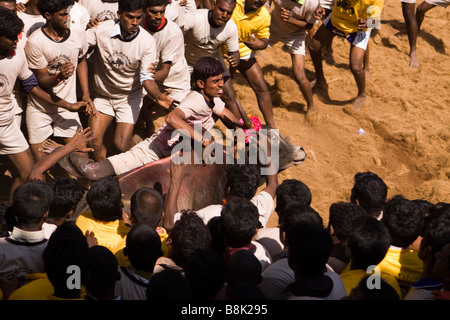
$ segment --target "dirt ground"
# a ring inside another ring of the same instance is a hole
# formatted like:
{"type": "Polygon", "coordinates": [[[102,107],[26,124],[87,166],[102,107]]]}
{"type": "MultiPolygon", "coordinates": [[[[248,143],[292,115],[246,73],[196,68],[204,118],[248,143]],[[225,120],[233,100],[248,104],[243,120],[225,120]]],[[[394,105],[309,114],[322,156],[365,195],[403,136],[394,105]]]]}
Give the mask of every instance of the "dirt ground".
{"type": "MultiPolygon", "coordinates": [[[[305,119],[305,101],[293,77],[290,57],[279,44],[256,54],[262,68],[273,99],[275,123],[282,134],[288,136],[293,143],[303,146],[308,156],[307,160],[299,166],[290,168],[279,174],[280,181],[293,178],[301,180],[309,186],[313,196],[312,207],[318,211],[327,224],[329,207],[333,202],[348,201],[355,173],[365,171],[371,171],[379,175],[388,185],[388,197],[400,194],[410,199],[423,199],[433,202],[450,202],[450,38],[446,33],[450,19],[450,10],[439,7],[433,9],[426,15],[418,41],[417,48],[420,65],[418,69],[409,68],[409,48],[400,0],[386,0],[382,15],[381,29],[370,39],[370,79],[367,84],[367,97],[364,105],[358,113],[352,110],[352,99],[356,97],[356,85],[348,66],[349,43],[336,37],[333,43],[335,65],[324,64],[324,71],[329,87],[330,101],[325,101],[316,95],[317,114],[310,122],[305,119]],[[356,132],[361,128],[366,132],[362,136],[356,132]]],[[[239,73],[233,78],[237,97],[248,113],[262,118],[253,92],[239,73]]],[[[2,198],[8,194],[8,177],[2,176],[0,180],[2,198]]],[[[312,81],[315,76],[311,60],[306,61],[306,75],[312,81]]],[[[276,215],[272,214],[268,226],[276,225],[276,215]]],[[[161,123],[162,117],[155,124],[161,123]]]]}

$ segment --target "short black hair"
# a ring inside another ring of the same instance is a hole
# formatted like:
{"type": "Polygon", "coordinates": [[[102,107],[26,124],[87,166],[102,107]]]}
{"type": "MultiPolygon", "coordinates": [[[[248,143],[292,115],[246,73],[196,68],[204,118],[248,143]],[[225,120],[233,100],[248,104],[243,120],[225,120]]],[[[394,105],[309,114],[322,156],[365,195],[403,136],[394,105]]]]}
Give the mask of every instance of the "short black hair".
{"type": "Polygon", "coordinates": [[[212,238],[209,229],[195,211],[189,210],[183,210],[180,219],[176,221],[169,237],[170,237],[172,248],[172,259],[178,266],[183,267],[187,264],[189,260],[197,251],[210,249],[212,238]]]}
{"type": "Polygon", "coordinates": [[[86,200],[90,208],[95,219],[102,221],[114,221],[118,219],[122,219],[122,195],[119,182],[113,177],[103,177],[93,183],[86,196],[86,200]]]}
{"type": "Polygon", "coordinates": [[[49,218],[58,220],[62,218],[70,211],[75,209],[82,198],[85,192],[85,188],[81,185],[79,181],[75,179],[66,177],[56,177],[48,182],[49,186],[52,188],[54,196],[49,210],[49,218]]]}
{"type": "Polygon", "coordinates": [[[356,218],[353,225],[353,229],[348,238],[347,245],[351,252],[351,265],[352,269],[362,269],[366,270],[368,266],[379,264],[384,258],[390,246],[389,233],[384,224],[372,216],[367,215],[356,218]]]}
{"type": "Polygon", "coordinates": [[[260,181],[260,177],[259,166],[255,164],[234,164],[226,166],[227,180],[227,185],[229,188],[229,194],[235,196],[240,196],[250,200],[254,197],[259,186],[260,181]]]}
{"type": "Polygon", "coordinates": [[[217,76],[224,73],[224,67],[220,61],[213,57],[209,57],[205,56],[198,59],[194,65],[193,69],[192,78],[195,86],[198,79],[206,82],[208,78],[217,76]]]}
{"type": "Polygon", "coordinates": [[[152,272],[158,258],[162,256],[161,245],[161,240],[159,235],[154,228],[147,224],[138,224],[133,226],[127,235],[126,242],[126,246],[124,249],[124,253],[129,259],[131,265],[135,268],[140,270],[152,272]]]}
{"type": "Polygon", "coordinates": [[[146,296],[147,300],[158,301],[169,301],[192,300],[192,294],[190,284],[188,280],[183,276],[181,272],[173,269],[164,269],[163,271],[153,274],[148,284],[146,291],[146,296]]]}
{"type": "Polygon", "coordinates": [[[421,233],[423,229],[425,217],[423,212],[420,207],[419,207],[411,201],[399,195],[397,195],[388,201],[385,206],[383,213],[383,217],[381,220],[389,231],[392,245],[400,247],[406,247],[413,243],[421,233]]]}
{"type": "Polygon", "coordinates": [[[220,229],[228,246],[235,248],[238,248],[248,246],[256,232],[256,229],[260,226],[258,209],[250,200],[240,197],[230,196],[226,198],[226,203],[221,210],[220,229]]]}
{"type": "Polygon", "coordinates": [[[80,273],[80,284],[84,285],[88,277],[89,263],[89,249],[87,241],[81,230],[72,222],[66,222],[61,225],[53,232],[43,253],[44,264],[47,275],[54,288],[55,294],[59,297],[72,297],[74,293],[80,295],[81,289],[67,287],[68,275],[68,270],[69,266],[78,266],[80,273]]]}
{"type": "Polygon", "coordinates": [[[73,0],[39,0],[37,4],[37,8],[39,11],[41,15],[43,15],[47,12],[51,14],[67,8],[73,4],[73,0]]]}
{"type": "Polygon", "coordinates": [[[144,7],[146,8],[156,6],[164,5],[168,5],[169,1],[170,0],[144,0],[144,7]]]}
{"type": "Polygon", "coordinates": [[[48,183],[40,180],[32,180],[26,182],[18,187],[13,194],[13,199],[12,208],[18,227],[33,226],[40,222],[48,211],[53,198],[53,192],[48,183]]]}
{"type": "Polygon", "coordinates": [[[144,1],[142,0],[119,0],[118,3],[118,11],[121,12],[132,12],[140,9],[144,10],[144,1]]]}
{"type": "Polygon", "coordinates": [[[22,31],[24,27],[24,23],[15,13],[8,9],[0,6],[0,37],[4,36],[5,37],[12,40],[17,38],[17,37],[22,31]]]}
{"type": "Polygon", "coordinates": [[[323,227],[323,220],[319,213],[309,206],[305,205],[300,202],[292,202],[284,208],[280,225],[280,231],[285,232],[285,245],[288,245],[288,234],[292,232],[297,224],[304,223],[311,223],[323,227]]]}
{"type": "Polygon", "coordinates": [[[328,231],[332,226],[336,237],[341,243],[345,243],[353,227],[353,223],[356,218],[363,215],[367,215],[366,211],[360,206],[354,203],[348,202],[340,202],[331,204],[329,211],[329,216],[328,231]]]}
{"type": "Polygon", "coordinates": [[[293,231],[288,234],[288,261],[289,265],[300,277],[304,276],[314,278],[322,275],[327,262],[332,250],[333,246],[332,240],[328,232],[322,227],[312,223],[298,223],[293,229],[293,231]]]}
{"type": "Polygon", "coordinates": [[[312,201],[312,196],[311,192],[309,188],[306,184],[299,180],[295,179],[284,179],[282,183],[277,186],[276,193],[276,206],[275,210],[279,216],[279,223],[282,218],[280,212],[282,216],[283,208],[293,201],[299,202],[305,205],[310,205],[312,201]]]}
{"type": "Polygon", "coordinates": [[[359,172],[355,174],[354,179],[354,185],[351,191],[351,202],[356,203],[356,199],[359,204],[365,209],[367,213],[371,215],[378,216],[382,209],[385,203],[387,195],[387,186],[383,180],[376,174],[367,170],[366,172],[359,172]]]}

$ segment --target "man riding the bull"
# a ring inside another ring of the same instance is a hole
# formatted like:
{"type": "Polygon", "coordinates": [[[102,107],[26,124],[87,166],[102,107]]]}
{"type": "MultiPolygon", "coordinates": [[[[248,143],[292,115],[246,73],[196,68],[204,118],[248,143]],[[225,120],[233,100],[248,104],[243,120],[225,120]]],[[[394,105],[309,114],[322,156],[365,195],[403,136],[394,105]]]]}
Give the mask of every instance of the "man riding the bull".
{"type": "Polygon", "coordinates": [[[179,106],[168,114],[165,122],[156,133],[127,151],[107,158],[99,162],[95,162],[88,158],[87,154],[73,152],[59,163],[72,174],[92,180],[97,180],[106,176],[118,175],[151,162],[170,156],[173,148],[179,141],[179,136],[171,134],[176,130],[183,130],[189,134],[190,138],[206,147],[213,141],[205,137],[208,136],[194,130],[194,125],[201,125],[204,130],[209,131],[214,125],[218,116],[229,129],[234,129],[242,127],[232,112],[225,108],[225,104],[220,98],[223,93],[224,80],[223,75],[224,69],[222,65],[217,59],[210,57],[202,57],[195,64],[192,76],[194,84],[194,88],[181,102],[179,106]]]}

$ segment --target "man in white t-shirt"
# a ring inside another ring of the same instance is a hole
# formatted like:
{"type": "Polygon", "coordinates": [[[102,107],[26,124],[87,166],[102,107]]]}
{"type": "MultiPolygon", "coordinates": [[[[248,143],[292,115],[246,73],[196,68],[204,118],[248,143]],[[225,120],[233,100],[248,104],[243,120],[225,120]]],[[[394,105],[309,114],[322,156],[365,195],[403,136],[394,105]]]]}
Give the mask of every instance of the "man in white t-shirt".
{"type": "Polygon", "coordinates": [[[91,20],[105,21],[108,20],[114,20],[118,18],[117,14],[118,8],[118,0],[110,0],[106,1],[102,0],[79,0],[79,4],[85,7],[89,13],[91,20]]]}
{"type": "Polygon", "coordinates": [[[165,122],[153,136],[144,140],[126,152],[109,157],[102,161],[96,162],[86,159],[85,155],[74,153],[70,154],[69,159],[72,166],[68,168],[67,164],[60,163],[67,171],[74,172],[90,180],[96,180],[106,176],[118,175],[154,161],[170,156],[173,148],[180,142],[181,135],[174,130],[185,130],[193,140],[207,147],[212,141],[209,137],[193,130],[195,125],[200,125],[206,132],[213,127],[217,118],[221,119],[227,127],[233,129],[241,127],[238,121],[228,109],[220,98],[223,93],[223,66],[217,59],[210,57],[204,57],[195,62],[193,74],[194,89],[182,100],[179,106],[168,114],[165,122]]]}
{"type": "MultiPolygon", "coordinates": [[[[29,70],[28,65],[23,48],[18,46],[18,36],[22,31],[24,23],[11,11],[4,8],[0,8],[0,155],[7,155],[17,169],[18,176],[14,173],[14,181],[11,189],[11,194],[18,186],[26,181],[33,167],[34,163],[33,156],[30,150],[28,143],[23,134],[20,127],[14,119],[15,113],[15,105],[13,102],[13,91],[16,80],[20,81],[24,89],[24,93],[52,102],[51,98],[49,94],[40,89],[35,75],[29,70]]],[[[60,106],[68,108],[72,107],[77,108],[82,107],[82,103],[72,106],[63,100],[59,99],[59,103],[55,100],[60,106]]]]}
{"type": "Polygon", "coordinates": [[[183,34],[178,25],[165,17],[165,11],[167,7],[168,0],[147,0],[145,9],[146,17],[143,21],[143,26],[155,39],[157,51],[157,65],[154,77],[162,92],[170,89],[169,97],[170,96],[179,103],[190,92],[190,75],[185,56],[185,50],[183,34]]]}
{"type": "Polygon", "coordinates": [[[308,32],[312,28],[318,17],[316,11],[320,6],[318,0],[300,0],[296,1],[288,0],[273,0],[274,8],[271,14],[271,20],[269,46],[273,46],[276,42],[282,42],[288,49],[291,56],[294,76],[306,101],[307,107],[307,115],[315,112],[315,107],[311,85],[305,74],[305,38],[308,32]]]}
{"type": "Polygon", "coordinates": [[[132,137],[134,128],[142,106],[143,88],[162,106],[168,109],[173,101],[166,92],[161,93],[151,73],[147,72],[150,65],[156,61],[157,50],[154,38],[140,26],[142,20],[144,16],[141,0],[126,1],[122,0],[119,3],[118,20],[109,20],[102,22],[96,27],[86,31],[87,44],[95,49],[90,59],[92,60],[94,81],[93,86],[94,103],[99,113],[95,116],[90,117],[89,124],[94,134],[94,138],[91,142],[91,147],[94,148],[93,157],[96,161],[104,160],[108,154],[114,154],[104,146],[103,139],[108,126],[115,120],[115,130],[113,140],[115,146],[119,152],[124,152],[130,149],[134,144],[132,137]]]}
{"type": "MultiPolygon", "coordinates": [[[[78,76],[83,99],[87,103],[87,113],[93,113],[97,112],[90,98],[87,74],[87,64],[85,58],[87,47],[85,43],[84,31],[79,28],[68,29],[69,8],[72,0],[60,0],[56,1],[40,0],[38,4],[38,9],[46,20],[46,24],[31,34],[25,45],[25,51],[30,69],[35,73],[40,86],[49,90],[54,94],[70,103],[77,102],[76,88],[77,84],[76,77],[78,76]]],[[[42,158],[41,145],[49,136],[60,137],[67,143],[81,126],[78,110],[60,108],[56,105],[31,96],[28,100],[26,115],[26,121],[30,146],[36,160],[42,158]]]]}
{"type": "Polygon", "coordinates": [[[213,9],[199,9],[192,12],[186,13],[184,21],[184,32],[186,47],[185,52],[188,65],[191,71],[194,64],[200,57],[207,56],[214,57],[222,62],[225,70],[224,77],[224,92],[222,99],[225,103],[227,108],[231,110],[238,120],[241,116],[240,109],[235,97],[235,93],[232,84],[229,71],[224,61],[222,49],[225,45],[230,66],[237,67],[240,61],[239,46],[239,38],[237,26],[231,18],[233,12],[236,6],[236,0],[219,0],[215,2],[213,9]]]}

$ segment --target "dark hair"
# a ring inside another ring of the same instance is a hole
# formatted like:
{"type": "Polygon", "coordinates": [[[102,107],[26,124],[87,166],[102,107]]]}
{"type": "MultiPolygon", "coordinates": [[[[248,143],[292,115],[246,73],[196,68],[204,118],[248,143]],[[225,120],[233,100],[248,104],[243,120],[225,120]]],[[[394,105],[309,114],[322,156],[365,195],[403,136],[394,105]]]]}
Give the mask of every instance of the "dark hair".
{"type": "Polygon", "coordinates": [[[285,232],[286,236],[285,241],[285,245],[287,245],[288,234],[292,232],[297,224],[302,223],[311,223],[323,227],[323,220],[319,213],[309,206],[305,205],[300,202],[292,202],[283,209],[282,219],[280,225],[280,232],[285,232]]]}
{"type": "Polygon", "coordinates": [[[119,182],[113,177],[104,177],[95,181],[87,193],[86,200],[90,208],[95,219],[102,221],[114,221],[122,218],[122,196],[119,182]]]}
{"type": "Polygon", "coordinates": [[[382,220],[381,220],[389,232],[392,245],[400,247],[406,247],[415,241],[423,229],[425,217],[421,208],[416,205],[411,201],[401,196],[395,196],[386,203],[382,220]]]}
{"type": "Polygon", "coordinates": [[[366,172],[359,172],[355,174],[354,179],[354,185],[351,191],[351,202],[356,203],[356,199],[359,204],[365,209],[367,213],[371,215],[378,216],[383,209],[386,200],[387,194],[387,186],[384,182],[379,176],[374,173],[368,171],[366,172]]]}
{"type": "Polygon", "coordinates": [[[130,211],[131,217],[133,224],[138,223],[146,223],[155,228],[157,227],[160,222],[162,214],[164,207],[164,199],[160,192],[150,187],[142,187],[134,192],[130,200],[130,211]]]}
{"type": "Polygon", "coordinates": [[[129,259],[131,265],[136,269],[151,272],[153,271],[157,259],[162,256],[161,245],[161,240],[159,235],[154,228],[147,224],[138,224],[133,226],[127,235],[126,242],[126,246],[124,249],[124,253],[129,259]]]}
{"type": "Polygon", "coordinates": [[[234,248],[238,248],[250,245],[252,239],[255,234],[257,228],[260,226],[258,209],[250,200],[240,197],[235,197],[231,196],[226,198],[226,203],[221,210],[220,229],[225,239],[227,245],[234,248]]]}
{"type": "Polygon", "coordinates": [[[168,5],[169,1],[170,0],[144,0],[144,8],[153,7],[153,6],[168,5]]]}
{"type": "Polygon", "coordinates": [[[85,192],[84,187],[76,180],[71,178],[63,177],[56,177],[48,182],[49,186],[52,188],[54,196],[49,210],[49,218],[58,220],[62,218],[70,211],[75,209],[82,198],[85,192]]]}
{"type": "Polygon", "coordinates": [[[212,239],[208,228],[203,221],[197,214],[197,213],[191,210],[183,210],[180,219],[176,221],[169,237],[170,237],[172,248],[172,259],[179,267],[184,267],[189,260],[197,251],[210,249],[212,239]]]}
{"type": "Polygon", "coordinates": [[[39,11],[41,15],[43,15],[47,12],[52,14],[59,11],[65,9],[63,8],[67,8],[73,4],[73,0],[39,0],[37,4],[37,8],[39,11]]]}
{"type": "Polygon", "coordinates": [[[18,227],[33,226],[41,222],[43,218],[48,211],[53,197],[53,193],[50,187],[46,182],[39,180],[31,180],[33,181],[28,181],[18,187],[13,194],[13,199],[12,208],[18,227]]]}
{"type": "Polygon", "coordinates": [[[347,245],[351,252],[351,265],[352,269],[365,269],[369,266],[379,264],[384,258],[390,246],[389,235],[388,231],[382,222],[378,221],[376,218],[367,215],[356,218],[353,224],[353,229],[348,238],[347,245]]]}
{"type": "Polygon", "coordinates": [[[292,232],[287,234],[289,246],[288,247],[288,262],[290,267],[301,277],[315,278],[323,275],[324,270],[327,261],[331,253],[333,246],[332,240],[328,232],[322,227],[316,224],[308,223],[300,223],[293,227],[292,232]]]}
{"type": "Polygon", "coordinates": [[[224,67],[220,61],[213,57],[208,57],[204,56],[197,60],[193,67],[192,80],[195,86],[198,79],[206,82],[208,78],[217,76],[224,73],[224,67]]]}
{"type": "Polygon", "coordinates": [[[450,220],[445,218],[437,218],[430,222],[425,232],[420,244],[419,254],[419,258],[424,261],[426,260],[425,254],[429,255],[434,256],[434,254],[442,249],[442,247],[449,243],[450,243],[450,220]]]}
{"type": "Polygon", "coordinates": [[[226,167],[227,179],[227,185],[230,189],[229,194],[235,196],[240,196],[250,200],[254,197],[259,186],[260,178],[260,174],[258,165],[246,164],[234,164],[226,167]]]}
{"type": "Polygon", "coordinates": [[[235,252],[230,256],[227,262],[226,267],[226,278],[227,284],[231,286],[237,283],[250,283],[254,285],[257,285],[261,283],[263,279],[262,276],[262,266],[260,262],[253,253],[247,250],[242,249],[235,252]]]}
{"type": "Polygon", "coordinates": [[[147,287],[146,294],[147,300],[165,301],[182,300],[188,300],[192,299],[192,295],[190,285],[188,280],[178,271],[170,269],[166,269],[153,275],[150,280],[147,287]]]}
{"type": "Polygon", "coordinates": [[[70,288],[66,285],[70,274],[68,274],[68,267],[74,265],[80,269],[81,285],[84,285],[87,279],[89,267],[89,250],[87,241],[82,232],[73,222],[66,222],[61,225],[53,232],[43,253],[44,264],[47,275],[54,288],[54,294],[59,297],[79,297],[81,289],[76,288],[70,288]]]}
{"type": "Polygon", "coordinates": [[[119,0],[118,3],[118,11],[122,13],[125,12],[132,12],[140,9],[144,10],[144,1],[142,0],[119,0]]]}
{"type": "Polygon", "coordinates": [[[275,210],[279,216],[279,223],[282,219],[281,213],[282,216],[283,208],[293,201],[299,202],[305,205],[310,205],[312,200],[312,195],[310,190],[308,186],[304,183],[296,179],[286,179],[280,184],[278,186],[276,190],[276,206],[275,210]]]}
{"type": "Polygon", "coordinates": [[[4,7],[0,7],[0,37],[3,36],[11,40],[15,40],[22,31],[24,27],[23,21],[12,11],[4,7]]]}
{"type": "Polygon", "coordinates": [[[361,300],[373,300],[377,301],[382,300],[400,300],[399,296],[395,289],[389,284],[385,280],[381,279],[380,284],[380,288],[373,289],[368,287],[367,282],[370,276],[365,276],[367,277],[362,278],[357,288],[361,292],[362,296],[361,295],[361,300]]]}
{"type": "Polygon", "coordinates": [[[200,300],[207,300],[211,301],[215,299],[216,295],[223,286],[225,281],[225,267],[223,261],[216,252],[209,250],[197,250],[189,260],[184,269],[186,278],[190,283],[193,299],[200,300]]]}
{"type": "Polygon", "coordinates": [[[102,246],[97,245],[89,248],[89,276],[86,285],[89,292],[93,297],[98,299],[105,293],[114,292],[115,286],[118,279],[118,261],[114,254],[108,249],[102,246]]]}
{"type": "Polygon", "coordinates": [[[345,243],[353,227],[353,223],[356,218],[363,215],[367,215],[366,211],[360,206],[354,203],[348,202],[340,202],[331,204],[329,211],[329,216],[328,231],[333,226],[334,233],[337,238],[341,243],[345,243]]]}

